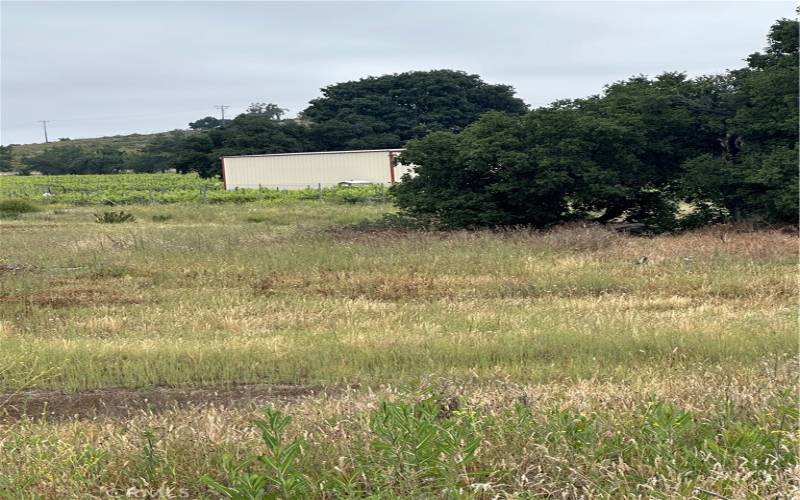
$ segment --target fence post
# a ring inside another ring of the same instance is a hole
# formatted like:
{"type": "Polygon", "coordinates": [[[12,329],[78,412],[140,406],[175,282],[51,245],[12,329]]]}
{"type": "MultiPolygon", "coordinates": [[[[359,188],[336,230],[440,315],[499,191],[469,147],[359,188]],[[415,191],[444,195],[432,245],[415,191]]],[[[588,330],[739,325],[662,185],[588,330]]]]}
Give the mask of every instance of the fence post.
{"type": "Polygon", "coordinates": [[[201,189],[202,195],[202,203],[207,204],[208,202],[208,198],[207,194],[208,190],[208,186],[204,184],[201,189]]]}

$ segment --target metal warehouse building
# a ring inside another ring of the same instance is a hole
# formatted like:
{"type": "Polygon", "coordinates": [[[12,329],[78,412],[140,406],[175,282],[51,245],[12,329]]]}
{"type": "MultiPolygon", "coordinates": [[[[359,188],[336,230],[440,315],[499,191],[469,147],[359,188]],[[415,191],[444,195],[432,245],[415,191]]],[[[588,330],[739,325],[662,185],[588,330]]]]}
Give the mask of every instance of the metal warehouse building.
{"type": "Polygon", "coordinates": [[[397,163],[397,156],[403,149],[371,150],[295,153],[236,156],[225,156],[221,158],[224,185],[227,190],[255,188],[299,189],[334,186],[342,182],[357,181],[366,181],[377,184],[393,184],[413,167],[397,163]]]}

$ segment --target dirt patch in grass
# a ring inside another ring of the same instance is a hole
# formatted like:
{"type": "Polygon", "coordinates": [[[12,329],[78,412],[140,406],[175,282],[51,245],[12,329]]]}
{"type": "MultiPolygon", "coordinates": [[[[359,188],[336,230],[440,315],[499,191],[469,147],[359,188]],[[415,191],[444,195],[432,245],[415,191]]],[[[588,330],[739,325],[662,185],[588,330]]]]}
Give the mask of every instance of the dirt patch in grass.
{"type": "Polygon", "coordinates": [[[50,228],[55,227],[60,225],[57,223],[32,223],[32,221],[27,221],[24,223],[4,223],[0,224],[0,228],[4,231],[9,230],[27,230],[43,228],[50,228]]]}
{"type": "Polygon", "coordinates": [[[8,263],[0,263],[0,276],[7,274],[15,274],[21,272],[27,271],[31,271],[35,269],[33,266],[29,266],[24,264],[8,263]]]}
{"type": "Polygon", "coordinates": [[[292,291],[329,297],[343,297],[351,299],[364,299],[380,301],[393,301],[426,299],[430,300],[453,297],[458,287],[444,279],[435,280],[432,276],[412,274],[400,275],[388,274],[359,274],[346,272],[323,271],[312,274],[272,274],[261,279],[252,285],[256,294],[269,295],[280,292],[292,291]]]}
{"type": "Polygon", "coordinates": [[[598,296],[628,293],[633,290],[629,285],[612,282],[566,284],[536,284],[520,278],[501,279],[491,275],[462,276],[453,274],[428,275],[424,274],[368,273],[336,272],[324,270],[306,274],[271,274],[252,284],[255,295],[269,295],[284,293],[312,294],[330,298],[362,299],[387,302],[451,300],[456,298],[491,299],[524,298],[534,299],[551,296],[572,297],[598,296]]]}
{"type": "Polygon", "coordinates": [[[356,228],[349,226],[337,227],[326,228],[319,231],[320,233],[331,237],[338,242],[355,242],[374,243],[380,245],[386,245],[399,240],[417,240],[421,238],[436,239],[444,240],[452,238],[458,232],[454,231],[444,231],[409,229],[368,229],[356,228]]]}
{"type": "Polygon", "coordinates": [[[235,385],[230,386],[196,387],[158,387],[139,389],[115,388],[75,393],[37,390],[6,394],[0,394],[0,420],[17,420],[23,418],[55,420],[110,418],[125,418],[142,413],[158,413],[175,408],[198,407],[257,407],[283,400],[305,397],[321,391],[320,387],[292,385],[235,385]]]}
{"type": "Polygon", "coordinates": [[[54,288],[28,294],[0,296],[0,303],[15,303],[57,308],[79,306],[126,305],[144,303],[144,298],[127,294],[117,289],[97,287],[65,287],[61,288],[54,288]]]}

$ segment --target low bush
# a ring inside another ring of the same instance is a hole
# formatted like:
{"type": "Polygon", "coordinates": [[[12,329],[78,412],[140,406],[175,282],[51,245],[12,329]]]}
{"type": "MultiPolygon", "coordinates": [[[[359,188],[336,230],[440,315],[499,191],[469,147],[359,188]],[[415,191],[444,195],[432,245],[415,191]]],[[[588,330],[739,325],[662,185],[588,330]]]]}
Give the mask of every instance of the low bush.
{"type": "Polygon", "coordinates": [[[284,439],[284,431],[291,418],[274,409],[264,409],[265,418],[254,422],[261,431],[262,439],[266,447],[265,453],[239,463],[234,463],[230,456],[226,456],[223,463],[223,468],[227,476],[227,486],[205,475],[204,481],[214,490],[229,498],[239,499],[294,498],[307,498],[311,488],[308,477],[301,472],[299,466],[302,459],[304,441],[300,437],[288,442],[284,439]]]}
{"type": "Polygon", "coordinates": [[[4,200],[0,200],[0,216],[8,217],[12,217],[27,213],[39,212],[40,208],[27,200],[17,199],[6,199],[4,200]]]}
{"type": "Polygon", "coordinates": [[[118,223],[135,222],[135,216],[132,214],[123,210],[118,211],[109,211],[95,214],[95,218],[96,222],[101,223],[118,223]]]}

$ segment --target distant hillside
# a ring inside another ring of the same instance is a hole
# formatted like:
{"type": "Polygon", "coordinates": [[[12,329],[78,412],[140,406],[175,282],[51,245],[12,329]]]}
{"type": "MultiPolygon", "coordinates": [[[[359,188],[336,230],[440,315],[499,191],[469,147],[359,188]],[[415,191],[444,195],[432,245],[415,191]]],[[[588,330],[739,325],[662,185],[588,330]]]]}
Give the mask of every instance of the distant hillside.
{"type": "Polygon", "coordinates": [[[38,155],[48,148],[68,145],[77,145],[93,149],[108,146],[128,152],[137,152],[156,139],[172,134],[178,134],[185,135],[198,133],[194,130],[178,130],[148,134],[138,134],[120,135],[92,138],[58,140],[47,143],[37,143],[13,145],[12,154],[12,163],[17,167],[23,158],[38,155]]]}

